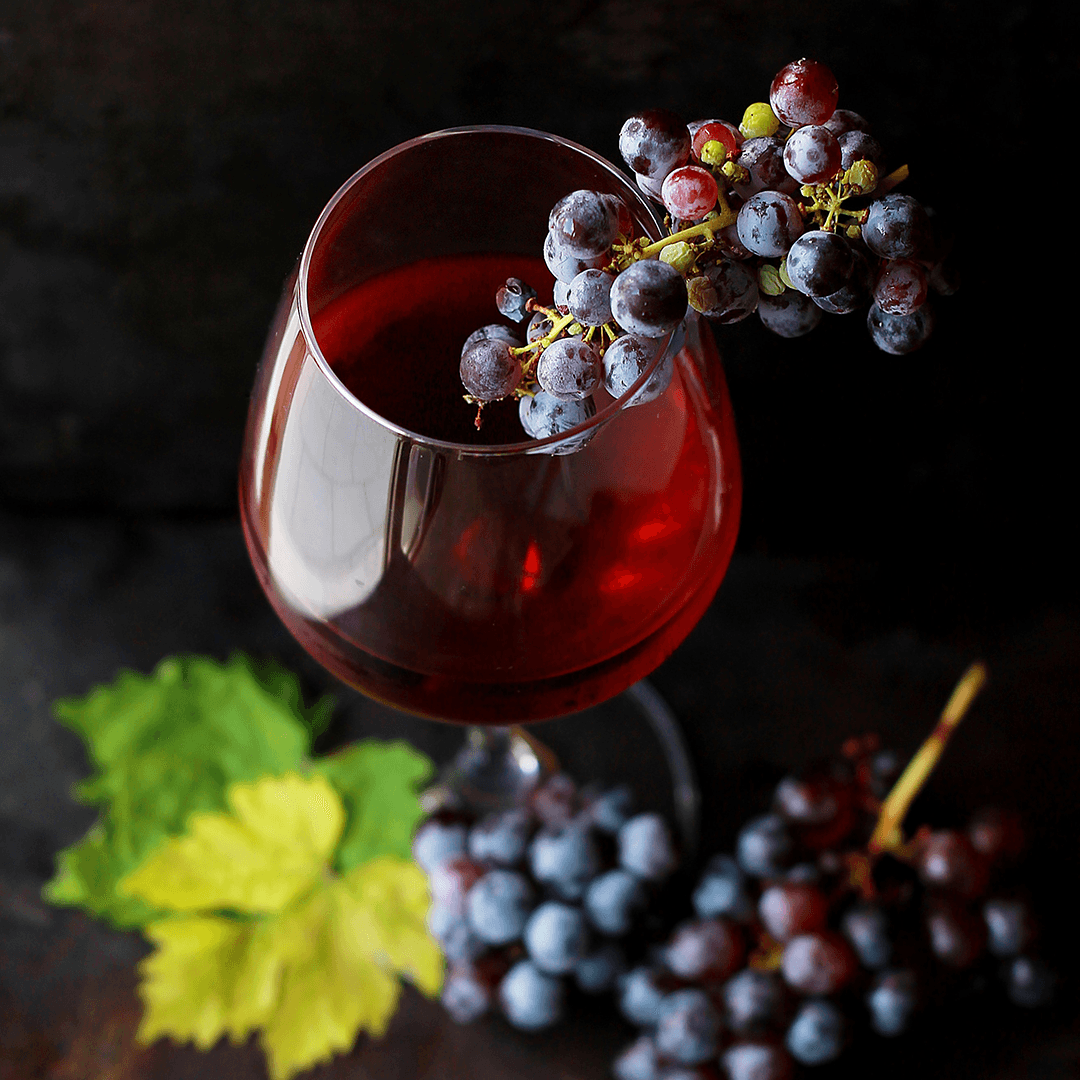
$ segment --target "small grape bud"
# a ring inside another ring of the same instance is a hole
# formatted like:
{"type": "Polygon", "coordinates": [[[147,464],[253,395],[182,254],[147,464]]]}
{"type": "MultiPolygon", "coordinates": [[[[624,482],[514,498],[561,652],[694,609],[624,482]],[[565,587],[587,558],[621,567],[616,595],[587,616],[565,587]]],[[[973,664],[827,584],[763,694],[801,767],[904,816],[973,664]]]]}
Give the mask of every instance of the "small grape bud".
{"type": "Polygon", "coordinates": [[[687,282],[688,303],[697,311],[702,312],[713,309],[718,301],[715,287],[708,277],[704,276],[690,278],[687,282]]]}
{"type": "Polygon", "coordinates": [[[786,261],[786,257],[780,261],[778,272],[780,279],[787,289],[795,289],[795,287],[788,275],[786,261]]]}
{"type": "Polygon", "coordinates": [[[759,289],[764,295],[775,296],[785,291],[785,285],[781,278],[778,268],[772,264],[766,263],[760,267],[758,278],[759,289]]]}
{"type": "Polygon", "coordinates": [[[739,125],[740,132],[745,139],[772,135],[778,130],[780,123],[768,102],[757,102],[748,106],[739,125]]]}
{"type": "Polygon", "coordinates": [[[727,149],[721,141],[717,140],[710,140],[704,144],[701,151],[700,158],[706,164],[717,167],[722,166],[728,157],[727,149]]]}
{"type": "Polygon", "coordinates": [[[878,178],[878,169],[870,160],[862,159],[853,164],[845,173],[844,182],[850,186],[855,194],[866,194],[876,189],[878,178]]]}
{"type": "Polygon", "coordinates": [[[661,260],[672,266],[683,275],[694,265],[694,248],[685,241],[679,241],[662,249],[659,256],[661,260]]]}
{"type": "Polygon", "coordinates": [[[722,174],[733,184],[746,184],[751,176],[747,169],[731,160],[726,160],[721,168],[722,174]]]}

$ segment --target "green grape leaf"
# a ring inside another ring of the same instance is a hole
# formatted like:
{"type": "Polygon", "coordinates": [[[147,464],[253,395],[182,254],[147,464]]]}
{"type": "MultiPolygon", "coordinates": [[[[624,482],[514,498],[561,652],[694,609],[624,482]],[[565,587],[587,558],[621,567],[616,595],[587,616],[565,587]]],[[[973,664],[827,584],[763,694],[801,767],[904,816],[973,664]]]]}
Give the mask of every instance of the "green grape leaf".
{"type": "Polygon", "coordinates": [[[399,974],[430,996],[440,991],[443,957],[424,925],[429,901],[426,876],[414,863],[390,856],[378,857],[341,875],[331,872],[330,857],[345,816],[342,802],[325,777],[289,775],[229,787],[229,812],[193,816],[187,834],[166,844],[123,882],[123,891],[176,913],[145,927],[156,950],[140,963],[140,992],[145,1008],[137,1039],[145,1044],[167,1035],[205,1049],[225,1035],[238,1042],[258,1030],[272,1080],[284,1080],[350,1047],[360,1031],[383,1035],[400,996],[399,974]],[[277,866],[285,884],[274,884],[269,873],[277,866]],[[243,880],[248,893],[242,896],[234,883],[243,880]],[[223,907],[239,914],[216,914],[223,907]]]}
{"type": "Polygon", "coordinates": [[[337,869],[344,871],[380,855],[392,855],[405,859],[411,858],[412,836],[423,814],[416,791],[433,773],[432,761],[404,741],[385,743],[369,740],[357,743],[313,763],[313,770],[326,777],[342,797],[347,813],[347,820],[335,863],[337,869]]]}
{"type": "Polygon", "coordinates": [[[309,731],[311,740],[315,740],[329,727],[336,705],[336,700],[332,694],[325,694],[310,707],[305,704],[298,679],[295,674],[275,660],[246,658],[246,662],[252,675],[269,694],[282,703],[302,721],[309,731]]]}
{"type": "Polygon", "coordinates": [[[165,659],[149,677],[128,671],[84,697],[60,700],[55,707],[57,718],[83,738],[97,773],[75,789],[79,800],[102,808],[101,820],[84,840],[59,854],[57,876],[45,887],[44,896],[53,903],[79,905],[125,929],[143,925],[154,914],[145,904],[119,894],[115,884],[168,838],[182,832],[191,813],[221,810],[228,784],[267,774],[277,775],[298,767],[309,750],[311,735],[295,714],[300,689],[294,680],[289,685],[279,670],[263,683],[253,672],[251,662],[237,654],[225,666],[202,657],[165,659]]]}

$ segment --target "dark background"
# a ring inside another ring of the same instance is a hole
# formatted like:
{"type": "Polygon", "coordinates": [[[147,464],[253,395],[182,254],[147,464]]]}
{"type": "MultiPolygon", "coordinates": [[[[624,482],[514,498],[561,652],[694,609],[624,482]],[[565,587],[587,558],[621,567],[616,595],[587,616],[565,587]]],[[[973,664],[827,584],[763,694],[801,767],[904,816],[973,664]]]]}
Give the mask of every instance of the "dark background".
{"type": "MultiPolygon", "coordinates": [[[[806,54],[829,63],[840,82],[840,104],[867,115],[894,163],[910,163],[909,190],[954,222],[964,289],[939,305],[939,328],[924,350],[898,359],[875,350],[859,317],[829,318],[810,338],[783,342],[752,320],[719,331],[744,453],[745,509],[736,562],[707,618],[655,678],[685,726],[706,786],[706,839],[725,844],[777,773],[873,727],[906,752],[914,748],[968,660],[987,657],[992,684],[934,783],[946,815],[989,800],[1022,807],[1032,821],[1034,879],[1044,887],[1054,950],[1071,966],[1077,941],[1056,878],[1074,868],[1080,813],[1075,785],[1080,625],[1077,616],[1074,401],[1065,388],[1075,357],[1066,127],[1076,79],[1075,29],[1063,4],[737,0],[373,4],[369,2],[0,0],[0,885],[0,1012],[22,1018],[4,1031],[17,1076],[66,1075],[85,1032],[109,1027],[87,1002],[103,1000],[130,1019],[130,965],[138,943],[40,907],[34,897],[57,847],[75,840],[90,822],[66,792],[87,767],[78,744],[50,720],[49,701],[180,651],[272,654],[301,670],[313,690],[331,686],[276,624],[245,561],[235,507],[236,460],[252,376],[277,296],[322,205],[355,169],[404,138],[460,123],[509,123],[555,131],[614,159],[623,117],[649,104],[736,121],[784,63],[806,54]]],[[[1067,1010],[1046,1021],[1015,1020],[988,1056],[944,1058],[940,1075],[1077,1075],[1080,1041],[1067,1010]]],[[[435,753],[449,753],[454,732],[391,716],[342,691],[343,715],[330,738],[402,733],[435,753]]],[[[153,1077],[199,1069],[194,1056],[138,1057],[120,1020],[119,1059],[153,1077]]],[[[478,1035],[445,1032],[430,1013],[420,1026],[450,1041],[469,1069],[499,1071],[478,1035]]],[[[386,1050],[371,1075],[432,1075],[386,1050]]],[[[592,1060],[567,1036],[569,1061],[592,1060]]],[[[216,1068],[238,1072],[241,1058],[218,1058],[216,1068]]]]}

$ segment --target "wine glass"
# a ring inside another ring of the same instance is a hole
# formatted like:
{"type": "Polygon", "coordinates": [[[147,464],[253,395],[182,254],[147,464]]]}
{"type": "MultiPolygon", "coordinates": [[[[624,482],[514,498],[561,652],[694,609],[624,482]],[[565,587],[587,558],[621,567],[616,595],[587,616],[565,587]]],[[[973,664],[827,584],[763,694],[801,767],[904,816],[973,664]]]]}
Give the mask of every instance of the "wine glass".
{"type": "MultiPolygon", "coordinates": [[[[343,681],[376,699],[414,714],[473,725],[464,771],[497,773],[476,783],[504,790],[530,782],[537,770],[536,747],[509,738],[508,727],[572,713],[615,696],[651,672],[684,638],[710,603],[731,558],[739,518],[741,479],[732,414],[718,352],[695,312],[663,342],[655,362],[619,401],[598,390],[595,417],[564,435],[536,442],[525,437],[512,403],[490,405],[478,432],[456,373],[461,346],[469,331],[498,319],[493,292],[510,273],[527,279],[550,299],[551,278],[540,258],[552,204],[582,187],[618,195],[630,210],[637,235],[663,236],[649,203],[618,169],[582,146],[548,134],[519,128],[479,127],[442,131],[401,144],[363,167],[337,192],[318,220],[279,305],[253,391],[240,471],[240,505],[245,538],[259,581],[285,625],[312,656],[343,681]],[[657,399],[627,406],[662,363],[674,363],[671,384],[657,399]]],[[[659,728],[673,727],[654,692],[638,689],[635,700],[659,728]]],[[[669,760],[685,773],[687,760],[675,735],[667,730],[669,760]]]]}

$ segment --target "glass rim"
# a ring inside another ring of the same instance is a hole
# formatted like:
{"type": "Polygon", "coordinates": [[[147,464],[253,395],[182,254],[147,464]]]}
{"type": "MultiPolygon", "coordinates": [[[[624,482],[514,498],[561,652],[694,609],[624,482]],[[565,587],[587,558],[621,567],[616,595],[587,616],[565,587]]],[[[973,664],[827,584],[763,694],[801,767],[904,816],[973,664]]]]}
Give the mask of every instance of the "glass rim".
{"type": "Polygon", "coordinates": [[[330,383],[350,405],[397,437],[461,456],[493,457],[551,453],[561,445],[576,442],[586,433],[606,424],[646,384],[665,357],[678,330],[670,331],[659,339],[664,343],[641,375],[620,397],[611,401],[587,420],[565,432],[542,439],[526,439],[520,442],[479,445],[436,439],[411,430],[391,421],[365,404],[344,385],[322,353],[311,323],[307,282],[314,250],[329,219],[345,197],[361,179],[395,157],[416,147],[439,139],[461,135],[492,134],[522,135],[554,143],[587,157],[621,182],[632,195],[652,226],[649,234],[653,240],[662,239],[663,231],[655,210],[626,173],[597,153],[569,139],[536,129],[510,125],[468,125],[442,129],[401,142],[373,158],[346,180],[325,205],[307,239],[301,257],[295,286],[300,327],[309,353],[330,383]]]}

